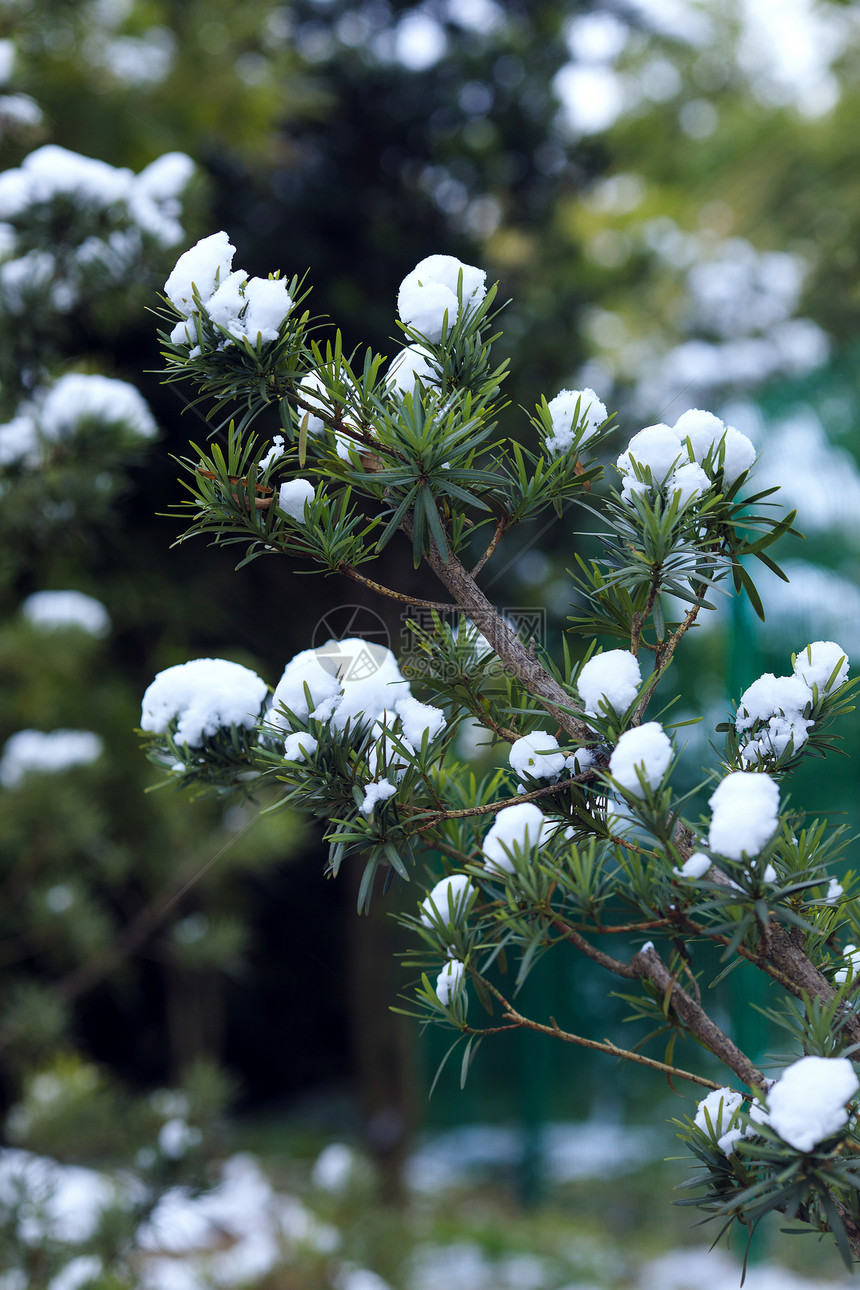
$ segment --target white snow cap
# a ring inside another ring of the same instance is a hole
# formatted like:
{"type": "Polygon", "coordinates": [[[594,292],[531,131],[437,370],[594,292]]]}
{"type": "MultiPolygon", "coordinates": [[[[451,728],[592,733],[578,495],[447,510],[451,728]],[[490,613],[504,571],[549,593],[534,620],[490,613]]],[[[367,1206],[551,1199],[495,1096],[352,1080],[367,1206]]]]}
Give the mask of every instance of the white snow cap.
{"type": "Polygon", "coordinates": [[[806,684],[810,690],[816,685],[820,697],[843,684],[848,678],[849,662],[846,652],[837,643],[830,641],[817,641],[809,644],[797,655],[794,665],[794,674],[806,684]],[[832,684],[828,686],[828,681],[838,666],[838,670],[832,684]]]}
{"type": "MultiPolygon", "coordinates": [[[[250,278],[245,270],[231,270],[235,249],[224,230],[202,239],[180,257],[165,284],[165,293],[178,311],[188,319],[199,311],[193,295],[195,286],[203,309],[212,322],[223,328],[234,338],[256,344],[258,336],[263,343],[275,341],[293,303],[284,279],[250,278]]],[[[171,339],[174,343],[192,343],[196,337],[195,327],[180,323],[172,330],[171,339]]]]}
{"type": "Polygon", "coordinates": [[[6,788],[15,788],[30,772],[43,773],[57,773],[72,767],[91,763],[99,757],[103,750],[103,742],[98,735],[90,731],[59,729],[47,733],[26,728],[11,735],[4,746],[0,762],[0,785],[6,788]]]}
{"type": "Polygon", "coordinates": [[[420,917],[423,925],[429,927],[440,920],[447,925],[462,922],[477,893],[477,889],[467,875],[455,874],[442,879],[431,890],[420,906],[420,917]]]}
{"type": "Polygon", "coordinates": [[[560,752],[557,738],[542,731],[535,731],[517,740],[509,749],[509,760],[512,768],[522,780],[528,777],[535,779],[553,779],[565,769],[567,762],[566,754],[560,752]]]}
{"type": "Polygon", "coordinates": [[[553,434],[544,441],[547,452],[559,455],[568,451],[572,447],[579,422],[574,419],[579,405],[579,420],[584,421],[584,428],[578,444],[584,445],[596,432],[599,427],[607,418],[607,409],[592,389],[586,388],[582,390],[562,390],[547,404],[552,420],[553,434]]]}
{"type": "Polygon", "coordinates": [[[463,263],[453,256],[437,254],[425,258],[404,278],[399,288],[397,306],[401,320],[435,343],[441,340],[444,320],[447,313],[448,327],[453,327],[458,317],[460,307],[457,294],[459,276],[462,271],[462,302],[465,309],[481,303],[486,294],[485,271],[463,263]]]}
{"type": "Polygon", "coordinates": [[[768,1113],[766,1121],[786,1142],[803,1152],[809,1152],[819,1143],[832,1136],[848,1123],[846,1104],[857,1092],[860,1087],[853,1065],[847,1058],[829,1058],[806,1056],[787,1068],[767,1093],[768,1113]]]}
{"type": "Polygon", "coordinates": [[[284,755],[287,760],[298,762],[303,762],[314,754],[318,747],[318,741],[311,735],[305,732],[299,731],[288,735],[284,742],[284,755]]]}
{"type": "Polygon", "coordinates": [[[711,1135],[727,1157],[732,1153],[735,1141],[743,1136],[742,1131],[728,1128],[732,1118],[743,1102],[743,1095],[727,1087],[723,1087],[712,1091],[699,1102],[694,1122],[704,1133],[711,1135]]]}
{"type": "Polygon", "coordinates": [[[633,475],[633,459],[642,468],[649,467],[653,484],[657,486],[663,483],[676,464],[682,464],[687,457],[686,450],[677,432],[661,422],[641,430],[631,438],[625,451],[617,459],[617,467],[623,476],[633,475]]]}
{"type": "Polygon", "coordinates": [[[487,868],[500,872],[514,873],[514,862],[508,853],[513,852],[515,845],[524,851],[532,847],[540,846],[547,826],[545,816],[535,804],[527,802],[502,808],[496,816],[493,824],[485,837],[482,850],[487,861],[487,868]]]}
{"type": "Polygon", "coordinates": [[[377,803],[388,799],[396,793],[396,786],[390,783],[389,779],[383,778],[378,781],[367,784],[364,791],[364,798],[360,808],[362,814],[369,817],[377,803]]]}
{"type": "Polygon", "coordinates": [[[465,967],[463,963],[454,959],[449,959],[443,967],[436,980],[436,993],[442,1005],[449,1006],[457,994],[462,990],[464,985],[465,967]]]}
{"type": "Polygon", "coordinates": [[[393,654],[385,647],[356,637],[330,641],[322,646],[300,652],[287,665],[274,693],[270,721],[277,727],[287,729],[287,720],[278,710],[280,703],[289,708],[303,721],[309,714],[322,721],[330,720],[336,729],[343,729],[348,720],[354,726],[358,720],[372,724],[402,697],[409,694],[408,684],[401,674],[393,654]],[[310,690],[313,708],[309,711],[305,695],[305,684],[310,690]]]}
{"type": "Polygon", "coordinates": [[[712,862],[710,858],[705,853],[699,852],[694,852],[681,866],[679,870],[680,875],[689,879],[696,879],[704,876],[711,866],[712,862]]]}
{"type": "Polygon", "coordinates": [[[845,965],[834,973],[834,981],[841,985],[852,982],[860,969],[860,949],[854,944],[846,944],[843,951],[843,961],[845,965]]]}
{"type": "Polygon", "coordinates": [[[676,492],[680,492],[680,506],[684,507],[699,497],[711,487],[712,482],[702,468],[696,463],[688,462],[677,467],[668,478],[667,485],[667,493],[671,498],[676,492]]]}
{"type": "Polygon", "coordinates": [[[71,627],[80,629],[95,637],[105,637],[110,629],[110,618],[104,606],[96,599],[77,590],[47,590],[34,593],[25,599],[21,608],[24,618],[35,627],[48,631],[71,627]]]}
{"type": "Polygon", "coordinates": [[[313,501],[315,494],[314,486],[305,478],[296,478],[282,484],[279,491],[278,502],[279,508],[300,524],[305,525],[305,503],[313,501]]]}
{"type": "Polygon", "coordinates": [[[258,467],[261,472],[268,469],[287,452],[284,435],[277,434],[272,437],[271,446],[263,457],[259,460],[258,467]]]}
{"type": "Polygon", "coordinates": [[[446,727],[445,714],[443,710],[432,705],[422,703],[409,694],[396,699],[395,710],[400,720],[404,736],[407,742],[419,749],[426,731],[430,742],[446,727]]]}
{"type": "Polygon", "coordinates": [[[144,694],[140,727],[147,732],[165,733],[173,721],[177,722],[175,737],[177,743],[197,747],[220,730],[234,725],[250,729],[257,723],[267,692],[266,684],[256,673],[239,664],[221,659],[203,658],[173,666],[159,673],[144,694]]]}
{"type": "Polygon", "coordinates": [[[779,790],[776,783],[765,773],[739,771],[728,774],[718,786],[709,801],[712,811],[709,839],[709,847],[719,854],[740,861],[745,853],[749,857],[757,856],[778,828],[779,790]]]}
{"type": "Polygon", "coordinates": [[[796,752],[806,741],[808,729],[815,723],[803,716],[804,712],[813,699],[811,690],[800,676],[778,677],[771,673],[766,673],[757,679],[742,695],[735,721],[736,728],[739,735],[758,726],[754,734],[741,748],[741,756],[745,765],[753,765],[772,757],[779,757],[791,742],[796,752]]]}
{"type": "Polygon", "coordinates": [[[50,441],[65,439],[74,434],[84,422],[94,421],[106,424],[119,424],[141,438],[148,439],[156,435],[157,425],[144,398],[134,386],[124,381],[99,375],[72,372],[65,375],[55,382],[44,398],[38,413],[39,429],[43,439],[50,441]]]}
{"type": "Polygon", "coordinates": [[[729,486],[755,463],[756,451],[750,439],[733,427],[727,426],[712,413],[693,408],[682,414],[675,423],[674,430],[682,440],[689,440],[692,447],[694,460],[701,465],[710,452],[715,469],[718,465],[721,445],[724,456],[723,467],[724,482],[729,486]]]}
{"type": "Polygon", "coordinates": [[[628,650],[611,650],[595,655],[589,659],[580,671],[577,681],[577,689],[585,707],[585,714],[592,716],[600,715],[600,704],[603,699],[615,713],[623,713],[633,703],[642,681],[640,665],[636,657],[628,650]]]}
{"type": "Polygon", "coordinates": [[[204,303],[214,294],[217,288],[229,275],[236,249],[230,242],[226,232],[221,231],[198,241],[195,245],[180,256],[165,284],[165,294],[178,311],[188,317],[197,311],[192,288],[196,287],[200,297],[204,303]]]}
{"type": "Polygon", "coordinates": [[[642,771],[646,784],[653,789],[658,788],[673,756],[672,744],[659,722],[650,722],[623,732],[610,758],[609,767],[610,774],[631,794],[641,798],[645,795],[637,773],[637,768],[642,771]]]}
{"type": "Polygon", "coordinates": [[[439,380],[438,373],[432,363],[432,355],[418,343],[404,347],[391,361],[386,378],[387,384],[402,396],[413,391],[416,380],[420,380],[424,385],[438,386],[439,380]]]}

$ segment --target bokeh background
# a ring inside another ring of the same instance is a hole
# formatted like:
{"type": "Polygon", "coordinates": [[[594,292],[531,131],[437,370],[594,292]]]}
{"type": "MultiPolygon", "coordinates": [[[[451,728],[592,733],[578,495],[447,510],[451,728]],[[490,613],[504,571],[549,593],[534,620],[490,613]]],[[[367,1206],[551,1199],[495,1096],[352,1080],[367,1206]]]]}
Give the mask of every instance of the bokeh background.
{"type": "MultiPolygon", "coordinates": [[[[427,1095],[446,1044],[389,1010],[408,985],[392,911],[414,907],[415,891],[395,888],[358,919],[354,875],[326,880],[319,836],[297,815],[158,791],[134,735],[142,692],[159,669],[196,656],[223,656],[254,667],[272,684],[330,609],[357,603],[352,587],[300,576],[285,560],[261,560],[235,573],[229,551],[173,544],[180,524],[163,513],[182,497],[174,459],[208,428],[158,376],[157,295],[180,250],[223,227],[250,274],[309,272],[313,310],[342,328],[346,345],[394,350],[396,286],[418,259],[439,250],[484,267],[509,302],[497,351],[511,360],[507,433],[523,438],[537,398],[588,384],[619,415],[619,448],[641,426],[706,406],[748,433],[761,451],[760,486],[778,485],[806,540],[786,539],[779,554],[791,584],[762,576],[763,625],[725,598],[677,669],[687,754],[679,783],[692,787],[715,758],[708,741],[745,686],[814,638],[860,649],[858,406],[860,11],[836,0],[372,1],[4,0],[0,7],[0,318],[0,749],[21,730],[92,732],[91,756],[18,771],[0,750],[0,1056],[2,1289],[244,1286],[270,1290],[524,1290],[737,1284],[735,1255],[701,1256],[703,1236],[672,1206],[671,1117],[692,1111],[694,1095],[535,1037],[484,1049],[463,1091],[452,1068],[427,1095]],[[14,222],[19,167],[47,144],[138,173],[165,153],[182,152],[195,163],[176,210],[178,235],[145,238],[132,257],[79,259],[85,236],[108,237],[119,214],[51,196],[14,222]],[[39,391],[72,370],[129,381],[143,394],[159,430],[147,438],[96,425],[25,461],[7,446],[39,391]],[[72,589],[98,600],[106,616],[44,622],[33,594],[72,589]]],[[[542,608],[556,648],[573,602],[566,569],[589,549],[588,517],[567,512],[555,526],[509,537],[485,583],[498,604],[542,608]]],[[[626,1005],[579,963],[549,960],[529,979],[527,1004],[597,1038],[626,1036],[626,1005]]],[[[756,1236],[750,1285],[828,1285],[839,1272],[818,1247],[771,1232],[756,1236]]],[[[798,775],[792,800],[853,830],[858,822],[852,762],[798,775]]],[[[764,1020],[738,1040],[760,1057],[780,1046],[764,1020]]],[[[754,983],[735,974],[722,995],[725,1016],[754,983]]],[[[391,580],[413,578],[408,556],[388,548],[391,580]]],[[[402,626],[384,605],[357,602],[382,614],[395,646],[402,626]]],[[[502,754],[475,746],[469,755],[492,765],[502,754]]]]}

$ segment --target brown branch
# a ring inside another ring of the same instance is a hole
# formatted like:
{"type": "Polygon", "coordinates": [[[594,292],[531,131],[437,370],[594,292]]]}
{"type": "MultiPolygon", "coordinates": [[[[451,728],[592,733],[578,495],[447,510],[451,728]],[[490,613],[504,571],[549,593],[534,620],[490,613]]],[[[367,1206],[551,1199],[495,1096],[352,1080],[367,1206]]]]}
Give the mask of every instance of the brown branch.
{"type": "Polygon", "coordinates": [[[538,799],[554,794],[575,784],[591,778],[592,772],[587,771],[547,787],[482,805],[468,808],[459,808],[449,811],[441,811],[425,821],[415,832],[420,832],[451,819],[465,818],[497,813],[503,808],[538,799]]]}
{"type": "Polygon", "coordinates": [[[565,939],[581,952],[607,970],[626,979],[635,979],[640,975],[632,966],[605,953],[589,943],[585,938],[559,918],[552,918],[551,924],[565,939]]]}
{"type": "Polygon", "coordinates": [[[503,514],[498,521],[496,529],[492,539],[483,554],[470,572],[471,577],[474,579],[494,553],[510,521],[510,517],[506,514],[503,514]]]}
{"type": "Polygon", "coordinates": [[[347,564],[339,564],[338,571],[371,590],[403,604],[449,612],[459,608],[455,604],[424,599],[391,589],[362,574],[352,566],[347,564]]]}
{"type": "Polygon", "coordinates": [[[653,947],[649,945],[638,951],[631,961],[635,975],[649,980],[663,993],[670,996],[672,1008],[686,1028],[744,1082],[750,1089],[766,1089],[768,1083],[763,1074],[716,1024],[693,998],[680,986],[653,947]]]}
{"type": "MultiPolygon", "coordinates": [[[[575,704],[574,697],[559,684],[538,661],[534,653],[525,646],[516,633],[505,621],[463,565],[451,551],[446,560],[432,543],[424,557],[441,582],[445,585],[460,608],[486,638],[495,652],[509,668],[515,679],[549,711],[564,730],[581,744],[595,741],[595,733],[576,712],[566,711],[575,704]]],[[[401,526],[408,537],[412,536],[411,518],[406,516],[401,526]]]]}
{"type": "MultiPolygon", "coordinates": [[[[501,1004],[504,1014],[510,1021],[511,1027],[524,1028],[594,1051],[598,1051],[654,1069],[670,1077],[682,1078],[710,1089],[717,1089],[721,1086],[706,1078],[632,1051],[621,1048],[607,1040],[602,1042],[585,1038],[562,1030],[551,1016],[549,1026],[535,1021],[518,1012],[508,1000],[489,982],[481,977],[477,977],[501,1004]]],[[[469,1033],[481,1033],[472,1031],[467,1027],[469,1033]]]]}

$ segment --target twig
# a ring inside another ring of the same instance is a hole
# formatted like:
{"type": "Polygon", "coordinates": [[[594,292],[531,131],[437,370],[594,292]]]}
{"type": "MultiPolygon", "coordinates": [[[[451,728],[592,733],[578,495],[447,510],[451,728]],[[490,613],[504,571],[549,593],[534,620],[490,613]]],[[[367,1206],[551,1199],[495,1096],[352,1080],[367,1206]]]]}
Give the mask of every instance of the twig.
{"type": "MultiPolygon", "coordinates": [[[[621,1048],[607,1040],[601,1042],[576,1035],[561,1029],[551,1016],[549,1026],[535,1021],[518,1012],[508,1000],[489,982],[481,977],[477,977],[502,1006],[505,1016],[509,1018],[512,1027],[526,1028],[591,1050],[598,1051],[651,1068],[672,1077],[681,1078],[711,1089],[717,1089],[721,1086],[706,1078],[632,1051],[621,1048]]],[[[474,1032],[467,1028],[472,1033],[483,1033],[480,1031],[474,1032]]]]}
{"type": "Polygon", "coordinates": [[[510,517],[506,514],[503,514],[498,521],[496,529],[492,539],[483,554],[470,572],[470,577],[475,578],[494,553],[510,521],[510,517]]]}
{"type": "Polygon", "coordinates": [[[400,603],[448,612],[459,609],[455,604],[424,599],[391,589],[362,574],[352,566],[347,564],[338,565],[338,571],[374,591],[400,603]]]}

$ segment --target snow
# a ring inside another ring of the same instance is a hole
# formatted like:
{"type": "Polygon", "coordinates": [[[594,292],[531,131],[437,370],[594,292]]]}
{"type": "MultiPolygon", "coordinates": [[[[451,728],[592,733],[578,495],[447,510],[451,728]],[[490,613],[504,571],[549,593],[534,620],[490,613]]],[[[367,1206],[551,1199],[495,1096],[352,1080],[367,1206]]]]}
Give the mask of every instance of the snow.
{"type": "Polygon", "coordinates": [[[273,436],[271,446],[263,457],[259,460],[258,465],[260,472],[266,471],[286,453],[285,439],[283,435],[277,434],[273,436]]]}
{"type": "Polygon", "coordinates": [[[797,656],[794,663],[794,673],[811,691],[813,686],[817,686],[819,698],[838,688],[847,680],[849,671],[849,662],[846,654],[842,647],[832,641],[815,641],[806,646],[797,656]]]}
{"type": "Polygon", "coordinates": [[[239,664],[221,659],[202,658],[171,667],[159,673],[143,695],[141,729],[154,733],[164,733],[176,722],[174,738],[178,744],[196,747],[222,730],[235,726],[252,729],[258,721],[267,692],[266,684],[256,673],[239,664]]]}
{"type": "Polygon", "coordinates": [[[458,280],[462,272],[462,299],[464,310],[480,305],[486,294],[486,273],[475,266],[466,265],[451,255],[436,254],[425,258],[403,279],[398,292],[397,308],[402,321],[435,343],[441,340],[444,321],[447,314],[448,326],[453,327],[459,315],[458,280]]]}
{"type": "Polygon", "coordinates": [[[386,777],[375,782],[371,782],[365,786],[364,797],[360,810],[367,817],[371,816],[377,803],[387,800],[396,793],[396,785],[390,783],[386,777]]]}
{"type": "Polygon", "coordinates": [[[767,1123],[787,1142],[799,1151],[808,1152],[847,1125],[849,1115],[845,1105],[857,1092],[860,1087],[853,1065],[847,1058],[829,1058],[806,1056],[787,1068],[777,1082],[769,1089],[767,1097],[768,1110],[767,1123]]]}
{"type": "Polygon", "coordinates": [[[726,1086],[712,1091],[699,1102],[694,1122],[697,1127],[714,1140],[727,1157],[732,1153],[734,1143],[743,1136],[742,1130],[730,1130],[730,1123],[734,1115],[739,1109],[743,1101],[743,1095],[726,1086]]]}
{"type": "Polygon", "coordinates": [[[414,344],[403,348],[391,361],[386,378],[387,384],[400,395],[412,394],[416,380],[421,381],[424,385],[439,386],[439,375],[432,362],[432,355],[422,345],[414,344]]]}
{"type": "Polygon", "coordinates": [[[318,747],[318,741],[311,735],[301,731],[298,731],[287,736],[284,742],[284,755],[287,760],[301,762],[314,755],[318,747]]]}
{"type": "Polygon", "coordinates": [[[683,877],[694,880],[703,877],[710,868],[712,863],[710,857],[701,852],[694,852],[681,866],[679,872],[683,877]]]}
{"type": "Polygon", "coordinates": [[[724,454],[723,467],[723,480],[729,487],[740,475],[754,464],[757,452],[750,439],[734,427],[727,426],[712,413],[698,409],[690,409],[682,414],[675,423],[674,430],[682,439],[690,441],[695,461],[701,465],[709,455],[716,468],[721,450],[724,454]]]}
{"type": "Polygon", "coordinates": [[[741,860],[744,855],[751,857],[757,856],[778,828],[779,790],[775,782],[765,773],[739,771],[728,774],[721,782],[709,800],[712,811],[709,839],[710,849],[733,860],[741,860]]]}
{"type": "Polygon", "coordinates": [[[696,462],[688,462],[676,468],[669,477],[666,485],[668,496],[673,497],[676,492],[680,492],[679,507],[685,507],[698,498],[711,487],[711,481],[704,470],[696,462]]]}
{"type": "Polygon", "coordinates": [[[38,462],[40,443],[36,423],[32,415],[21,413],[10,421],[0,426],[0,466],[16,464],[20,462],[34,465],[38,462]]]}
{"type": "Polygon", "coordinates": [[[659,722],[649,722],[626,731],[621,736],[610,758],[609,770],[614,779],[633,796],[644,797],[644,791],[637,772],[641,771],[647,785],[654,790],[658,789],[672,759],[674,750],[670,740],[659,722]]]}
{"type": "Polygon", "coordinates": [[[172,1160],[178,1160],[185,1156],[189,1150],[200,1144],[202,1137],[202,1130],[197,1125],[189,1125],[184,1118],[177,1116],[169,1119],[162,1125],[158,1135],[158,1146],[163,1155],[172,1160]]]}
{"type": "Polygon", "coordinates": [[[271,721],[276,727],[287,728],[287,719],[277,711],[281,703],[292,710],[301,721],[311,715],[322,721],[330,721],[336,730],[342,730],[349,721],[353,726],[359,721],[370,724],[381,718],[387,707],[409,693],[408,684],[401,674],[393,654],[383,646],[356,637],[329,641],[325,645],[300,652],[287,665],[274,693],[271,721]],[[307,684],[314,708],[309,711],[304,691],[307,684]]]}
{"type": "Polygon", "coordinates": [[[293,304],[286,281],[279,279],[248,278],[244,270],[236,270],[228,276],[208,300],[204,300],[204,307],[211,321],[224,329],[236,339],[249,341],[254,346],[259,339],[262,343],[275,342],[293,304]]]}
{"type": "Polygon", "coordinates": [[[516,846],[524,852],[531,848],[539,847],[546,834],[547,824],[545,817],[538,807],[532,803],[527,802],[502,808],[498,813],[484,840],[482,850],[487,862],[486,869],[502,873],[515,873],[515,867],[512,855],[516,846]]]}
{"type": "Polygon", "coordinates": [[[190,317],[197,309],[192,290],[196,287],[201,300],[205,303],[215,292],[220,282],[226,279],[230,272],[236,248],[230,242],[226,232],[221,231],[200,240],[191,248],[180,256],[165,284],[165,293],[178,312],[190,317]]]}
{"type": "Polygon", "coordinates": [[[422,703],[410,695],[406,695],[397,699],[395,707],[406,741],[420,749],[425,732],[431,742],[445,729],[446,719],[444,711],[432,705],[422,703]]]}
{"type": "Polygon", "coordinates": [[[837,984],[842,985],[852,982],[860,969],[860,949],[854,944],[846,944],[843,950],[843,960],[844,966],[838,969],[834,974],[834,980],[837,984]]]}
{"type": "Polygon", "coordinates": [[[313,1165],[310,1176],[312,1185],[323,1191],[338,1195],[345,1193],[360,1171],[361,1161],[354,1149],[344,1143],[336,1142],[328,1145],[322,1150],[313,1165]]]}
{"type": "Polygon", "coordinates": [[[143,439],[152,439],[157,431],[156,423],[144,398],[134,386],[126,382],[98,374],[73,373],[62,376],[49,390],[43,401],[38,415],[39,427],[42,438],[50,442],[68,438],[90,422],[119,426],[143,439]]]}
{"type": "Polygon", "coordinates": [[[795,752],[806,742],[808,729],[815,723],[803,715],[813,701],[812,692],[800,676],[778,677],[771,673],[766,673],[757,679],[742,695],[735,719],[736,729],[740,737],[749,730],[753,735],[741,748],[741,755],[744,766],[754,765],[764,760],[781,756],[791,743],[795,752]]]}
{"type": "Polygon", "coordinates": [[[625,451],[618,458],[616,464],[622,476],[634,475],[633,466],[634,461],[642,468],[649,468],[653,486],[661,485],[678,462],[686,453],[680,437],[675,430],[664,424],[660,423],[644,428],[631,438],[625,451]]]}
{"type": "Polygon", "coordinates": [[[570,450],[574,442],[578,425],[583,422],[583,429],[578,441],[579,446],[584,445],[607,419],[607,409],[592,389],[586,388],[580,390],[562,390],[549,402],[548,407],[552,421],[553,434],[544,441],[547,452],[560,455],[570,450]],[[578,405],[580,418],[575,419],[578,405]]]}
{"type": "Polygon", "coordinates": [[[305,478],[296,478],[282,484],[279,491],[278,502],[278,507],[298,523],[304,525],[306,521],[305,516],[305,504],[313,502],[315,495],[314,486],[305,478]]]}
{"type": "Polygon", "coordinates": [[[20,1235],[29,1246],[38,1246],[48,1239],[74,1243],[86,1241],[94,1234],[103,1212],[113,1204],[117,1197],[117,1190],[108,1178],[88,1168],[65,1164],[18,1149],[4,1148],[0,1155],[0,1205],[12,1209],[22,1192],[45,1199],[39,1206],[40,1216],[25,1212],[18,1224],[20,1235]]]}
{"type": "Polygon", "coordinates": [[[464,987],[465,967],[463,963],[455,959],[449,959],[446,963],[437,977],[435,989],[438,998],[443,1005],[450,1006],[456,996],[464,987]]]}
{"type": "Polygon", "coordinates": [[[178,221],[180,195],[187,185],[195,168],[191,159],[183,153],[173,152],[160,157],[137,175],[127,168],[116,168],[101,160],[90,158],[53,144],[48,144],[30,153],[18,169],[6,171],[0,178],[0,220],[23,220],[31,207],[69,198],[78,206],[85,205],[100,211],[121,214],[123,206],[137,227],[165,246],[174,245],[182,236],[182,228],[178,221]]]}
{"type": "Polygon", "coordinates": [[[512,768],[523,781],[528,778],[537,779],[553,779],[565,769],[567,762],[566,754],[560,752],[557,738],[542,731],[536,731],[517,740],[509,749],[509,760],[512,768]]]}
{"type": "Polygon", "coordinates": [[[629,650],[610,650],[593,656],[582,668],[576,682],[578,692],[584,703],[586,716],[600,716],[600,706],[604,702],[617,714],[625,712],[634,701],[642,681],[639,662],[629,650]]]}
{"type": "Polygon", "coordinates": [[[110,629],[110,619],[105,607],[96,599],[77,590],[48,590],[30,594],[20,607],[24,618],[35,627],[48,631],[70,627],[80,629],[95,637],[105,637],[110,629]]]}
{"type": "Polygon", "coordinates": [[[73,767],[90,764],[102,754],[103,742],[97,734],[83,730],[57,729],[47,733],[32,729],[23,729],[11,735],[4,746],[0,761],[0,785],[6,788],[16,788],[29,773],[58,773],[73,767]]]}
{"type": "Polygon", "coordinates": [[[420,905],[420,916],[422,924],[429,928],[440,921],[447,926],[462,922],[477,895],[477,889],[467,875],[457,874],[445,877],[434,886],[420,905]]]}

